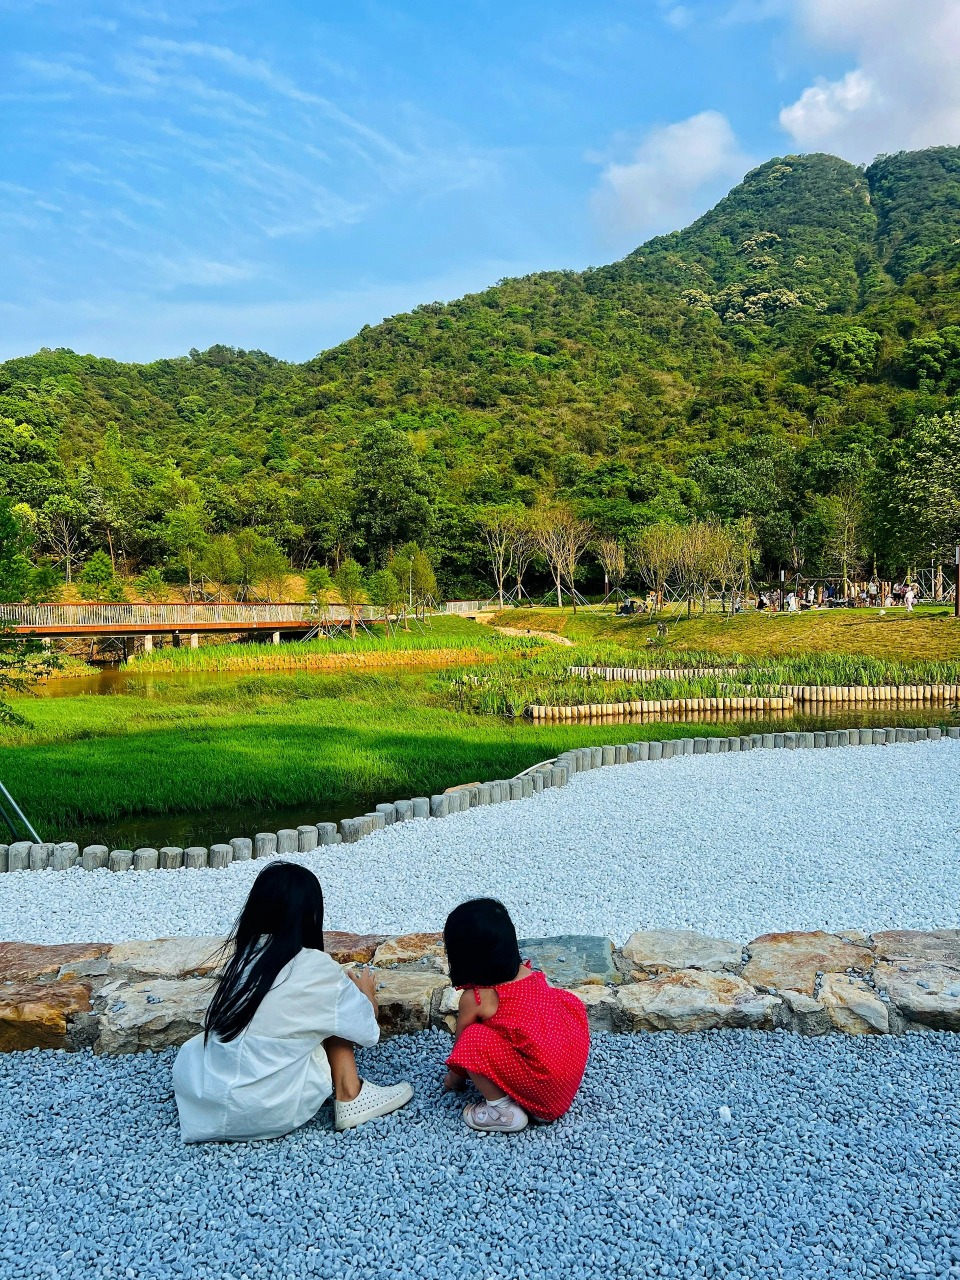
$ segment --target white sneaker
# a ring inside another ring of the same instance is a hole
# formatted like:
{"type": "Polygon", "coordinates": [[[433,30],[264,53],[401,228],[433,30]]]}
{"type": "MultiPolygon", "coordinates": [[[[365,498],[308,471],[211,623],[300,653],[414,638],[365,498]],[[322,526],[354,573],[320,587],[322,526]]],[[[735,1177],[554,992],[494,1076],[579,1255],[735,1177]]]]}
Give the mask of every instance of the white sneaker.
{"type": "Polygon", "coordinates": [[[522,1131],[528,1124],[528,1115],[518,1104],[509,1099],[505,1098],[494,1103],[484,1100],[469,1104],[464,1108],[463,1117],[466,1124],[473,1129],[482,1132],[493,1132],[512,1133],[522,1131]]]}
{"type": "Polygon", "coordinates": [[[413,1088],[407,1081],[389,1086],[379,1086],[363,1079],[359,1094],[351,1101],[334,1100],[335,1130],[341,1131],[358,1126],[371,1119],[389,1114],[407,1104],[413,1096],[413,1088]]]}

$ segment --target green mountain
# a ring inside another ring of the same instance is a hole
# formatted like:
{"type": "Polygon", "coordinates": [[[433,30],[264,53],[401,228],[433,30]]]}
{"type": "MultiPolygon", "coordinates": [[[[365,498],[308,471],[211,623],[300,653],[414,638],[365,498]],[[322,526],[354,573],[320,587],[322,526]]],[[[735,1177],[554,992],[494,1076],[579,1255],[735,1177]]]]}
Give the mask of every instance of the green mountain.
{"type": "Polygon", "coordinates": [[[77,522],[76,556],[107,544],[132,567],[182,564],[168,529],[170,511],[186,507],[201,514],[202,538],[253,526],[275,539],[299,565],[339,557],[346,549],[374,561],[394,537],[414,534],[432,547],[447,589],[467,589],[483,568],[473,517],[477,503],[574,501],[602,527],[624,532],[659,518],[753,516],[767,562],[827,568],[837,501],[857,503],[856,555],[904,564],[925,532],[903,530],[891,505],[894,475],[921,421],[960,405],[960,147],[884,156],[863,170],[829,155],[789,156],[764,163],[690,228],[649,241],[618,263],[584,272],[559,271],[506,280],[481,293],[393,317],[299,366],[223,347],[141,366],[50,350],[0,365],[0,482],[11,500],[37,513],[35,553],[62,556],[50,523],[68,498],[94,514],[77,522]],[[387,483],[397,466],[435,511],[433,524],[372,524],[364,512],[403,501],[387,483]],[[370,459],[383,461],[383,493],[370,459]]]}

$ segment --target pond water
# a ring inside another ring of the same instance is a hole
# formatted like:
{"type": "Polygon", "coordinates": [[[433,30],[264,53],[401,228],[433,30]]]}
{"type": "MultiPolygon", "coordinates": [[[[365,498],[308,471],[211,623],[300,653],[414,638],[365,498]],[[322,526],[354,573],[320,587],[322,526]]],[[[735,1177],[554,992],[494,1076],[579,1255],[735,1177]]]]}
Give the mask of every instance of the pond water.
{"type": "MultiPolygon", "coordinates": [[[[253,837],[257,832],[341,819],[371,810],[377,803],[402,798],[391,794],[358,794],[342,807],[316,805],[287,808],[267,806],[205,809],[202,813],[132,816],[72,828],[68,837],[81,844],[102,843],[114,848],[209,845],[239,836],[253,837]]],[[[861,727],[942,725],[959,722],[960,712],[947,707],[887,704],[882,710],[852,709],[828,715],[798,714],[792,711],[770,712],[753,719],[713,712],[680,717],[643,715],[615,717],[578,726],[595,730],[603,725],[618,729],[613,740],[626,741],[625,726],[630,724],[682,726],[686,733],[696,735],[698,725],[725,725],[731,733],[745,733],[861,727]]],[[[36,689],[40,696],[49,697],[162,693],[174,686],[186,689],[251,678],[252,672],[149,673],[110,668],[93,675],[53,681],[36,689]]],[[[40,831],[45,838],[57,838],[50,833],[40,831]]],[[[420,666],[418,672],[433,670],[420,666]]]]}

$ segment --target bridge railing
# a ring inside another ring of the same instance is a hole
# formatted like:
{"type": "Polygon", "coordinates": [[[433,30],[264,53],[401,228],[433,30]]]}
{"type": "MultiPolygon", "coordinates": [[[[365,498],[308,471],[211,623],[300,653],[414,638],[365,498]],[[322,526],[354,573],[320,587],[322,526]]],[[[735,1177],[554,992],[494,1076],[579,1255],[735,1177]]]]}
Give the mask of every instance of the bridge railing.
{"type": "MultiPolygon", "coordinates": [[[[322,610],[308,604],[288,603],[116,604],[93,603],[85,604],[65,604],[52,603],[35,605],[17,604],[0,604],[0,618],[18,627],[43,629],[85,627],[130,627],[145,629],[151,626],[189,630],[191,626],[236,624],[239,631],[245,626],[302,623],[307,626],[328,620],[339,622],[349,621],[350,611],[342,605],[332,605],[322,610]]],[[[357,612],[364,618],[376,616],[377,611],[365,607],[357,612]]]]}

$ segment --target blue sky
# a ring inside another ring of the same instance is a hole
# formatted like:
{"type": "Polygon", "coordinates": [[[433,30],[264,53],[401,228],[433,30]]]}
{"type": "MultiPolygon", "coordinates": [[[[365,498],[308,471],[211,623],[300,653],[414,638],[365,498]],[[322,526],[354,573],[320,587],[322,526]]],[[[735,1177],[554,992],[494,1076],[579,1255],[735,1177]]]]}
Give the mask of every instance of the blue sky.
{"type": "Polygon", "coordinates": [[[219,341],[302,360],[395,312],[539,269],[596,265],[620,257],[650,235],[684,225],[712,204],[756,162],[792,151],[829,150],[859,162],[901,147],[960,142],[960,1],[952,0],[617,0],[489,0],[324,3],[151,0],[0,0],[0,358],[58,345],[129,360],[170,356],[219,341]]]}

